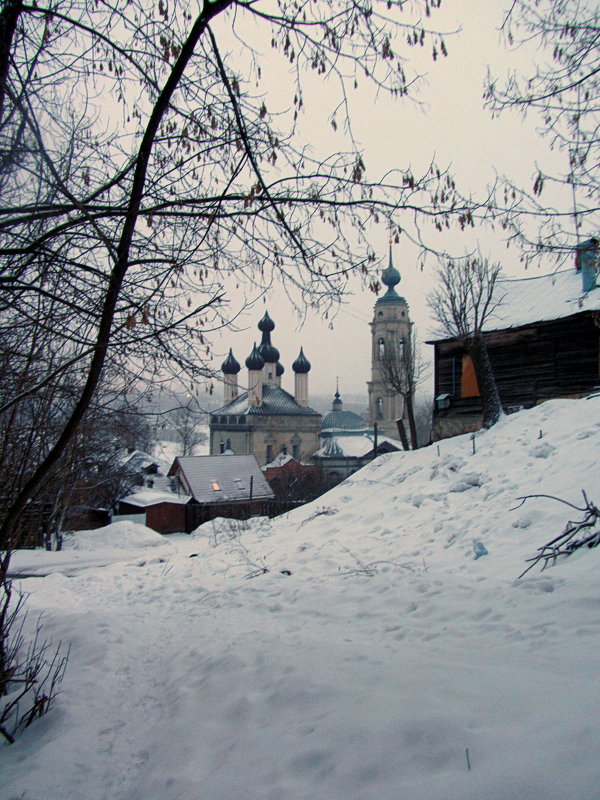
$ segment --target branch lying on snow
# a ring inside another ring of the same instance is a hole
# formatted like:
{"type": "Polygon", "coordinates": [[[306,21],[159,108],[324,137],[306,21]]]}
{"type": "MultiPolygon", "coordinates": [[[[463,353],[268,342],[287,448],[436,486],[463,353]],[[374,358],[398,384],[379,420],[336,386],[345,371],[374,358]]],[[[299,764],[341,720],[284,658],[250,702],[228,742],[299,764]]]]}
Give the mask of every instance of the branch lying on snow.
{"type": "Polygon", "coordinates": [[[561,502],[583,513],[583,519],[574,521],[569,520],[561,534],[538,549],[537,555],[525,560],[532,563],[518,576],[518,580],[541,561],[542,563],[542,572],[550,563],[554,564],[558,556],[566,556],[583,547],[594,548],[600,544],[600,530],[594,530],[600,519],[600,510],[588,500],[586,493],[582,491],[584,506],[580,507],[559,498],[549,495],[531,495],[519,498],[520,502],[515,508],[522,506],[528,499],[545,497],[561,502]]]}
{"type": "Polygon", "coordinates": [[[382,560],[371,562],[367,564],[363,562],[353,553],[347,547],[342,547],[356,562],[358,566],[342,572],[338,567],[338,576],[363,575],[372,577],[378,574],[378,567],[381,565],[388,565],[414,572],[413,566],[406,564],[402,564],[387,560],[382,560]]]}

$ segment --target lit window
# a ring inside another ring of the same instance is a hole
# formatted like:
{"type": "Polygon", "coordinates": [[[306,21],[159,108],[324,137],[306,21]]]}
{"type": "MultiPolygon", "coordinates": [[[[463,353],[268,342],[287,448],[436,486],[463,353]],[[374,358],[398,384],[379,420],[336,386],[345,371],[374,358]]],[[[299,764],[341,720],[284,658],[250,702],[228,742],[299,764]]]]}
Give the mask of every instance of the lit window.
{"type": "Polygon", "coordinates": [[[214,481],[212,483],[212,489],[215,491],[221,491],[221,487],[219,486],[218,482],[214,481]]]}

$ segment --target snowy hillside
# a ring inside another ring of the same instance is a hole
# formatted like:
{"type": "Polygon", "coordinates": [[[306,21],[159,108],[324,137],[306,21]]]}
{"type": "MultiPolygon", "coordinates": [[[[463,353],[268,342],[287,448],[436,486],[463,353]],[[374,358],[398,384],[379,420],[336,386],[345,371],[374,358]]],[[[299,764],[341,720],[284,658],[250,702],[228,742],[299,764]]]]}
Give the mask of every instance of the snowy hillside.
{"type": "Polygon", "coordinates": [[[600,407],[599,397],[577,401],[555,401],[502,420],[492,431],[470,436],[459,437],[414,453],[385,455],[309,506],[273,521],[208,523],[191,536],[161,537],[129,522],[115,548],[114,530],[76,535],[65,553],[16,553],[14,568],[48,575],[19,581],[29,597],[30,620],[43,609],[46,633],[71,644],[70,664],[54,711],[22,734],[15,745],[0,747],[0,800],[493,800],[591,800],[599,796],[600,691],[596,674],[600,651],[600,549],[580,551],[541,573],[537,568],[518,581],[527,559],[579,512],[546,498],[532,499],[513,511],[520,496],[546,493],[580,505],[582,490],[599,503],[600,407]]]}

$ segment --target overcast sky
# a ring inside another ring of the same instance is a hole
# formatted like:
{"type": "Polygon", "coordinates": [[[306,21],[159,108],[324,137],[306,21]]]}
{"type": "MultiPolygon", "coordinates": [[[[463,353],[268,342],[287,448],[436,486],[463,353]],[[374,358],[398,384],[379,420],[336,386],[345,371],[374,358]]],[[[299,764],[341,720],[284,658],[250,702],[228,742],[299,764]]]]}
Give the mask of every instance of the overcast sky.
{"type": "MultiPolygon", "coordinates": [[[[428,70],[419,92],[421,107],[360,91],[353,97],[352,120],[354,134],[363,148],[369,177],[375,177],[390,169],[425,166],[433,156],[441,166],[450,165],[461,189],[481,195],[497,175],[507,174],[531,188],[536,161],[560,163],[562,155],[548,152],[546,144],[535,133],[535,117],[525,121],[515,113],[494,120],[482,104],[483,84],[488,66],[500,77],[512,68],[527,71],[536,55],[535,51],[508,51],[499,31],[509,0],[487,0],[483,4],[464,0],[444,0],[442,14],[436,13],[433,20],[439,30],[461,30],[447,39],[449,56],[434,63],[427,57],[418,61],[419,70],[428,70]]],[[[312,364],[309,391],[333,394],[337,375],[342,395],[363,393],[367,403],[366,383],[370,376],[370,322],[376,297],[356,281],[351,296],[347,297],[334,320],[325,320],[312,313],[300,322],[283,293],[275,289],[238,322],[246,330],[230,332],[215,340],[216,365],[231,346],[241,365],[260,335],[255,326],[266,308],[276,324],[272,342],[278,347],[285,370],[283,387],[293,392],[292,364],[301,345],[312,364]]],[[[393,247],[394,262],[403,277],[397,291],[406,297],[420,338],[427,338],[433,327],[425,298],[431,287],[433,261],[422,270],[415,250],[406,240],[393,247]]],[[[458,255],[477,247],[501,260],[507,273],[513,276],[521,271],[518,251],[505,248],[500,234],[478,229],[463,237],[454,233],[439,234],[431,243],[443,250],[454,250],[458,255]]],[[[308,140],[318,135],[320,145],[335,148],[334,134],[312,126],[310,115],[303,122],[303,133],[308,140]]],[[[388,235],[384,225],[369,232],[374,246],[387,261],[388,235]]],[[[263,69],[268,70],[270,56],[267,51],[263,69]]]]}

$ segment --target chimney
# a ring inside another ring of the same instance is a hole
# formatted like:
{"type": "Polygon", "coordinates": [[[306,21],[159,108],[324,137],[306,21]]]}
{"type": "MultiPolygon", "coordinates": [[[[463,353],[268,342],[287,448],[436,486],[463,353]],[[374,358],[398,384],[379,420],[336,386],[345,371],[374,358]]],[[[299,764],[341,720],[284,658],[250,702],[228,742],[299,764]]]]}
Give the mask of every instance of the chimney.
{"type": "Polygon", "coordinates": [[[588,292],[596,288],[598,275],[598,239],[592,238],[583,242],[576,246],[576,270],[582,274],[582,288],[583,292],[588,292]]]}

